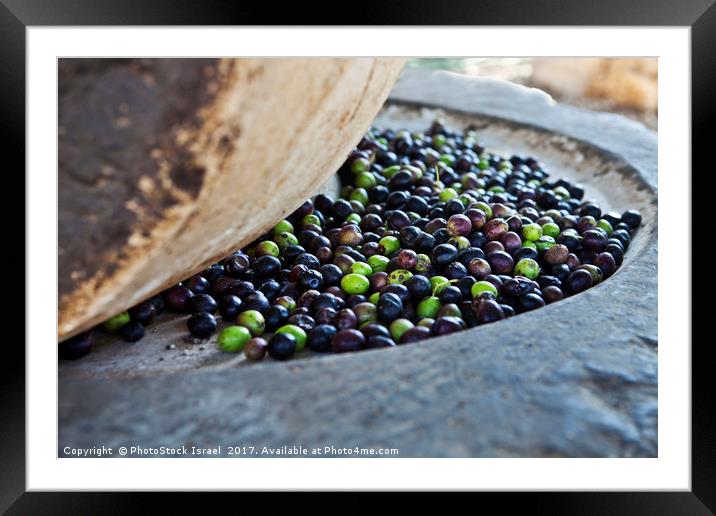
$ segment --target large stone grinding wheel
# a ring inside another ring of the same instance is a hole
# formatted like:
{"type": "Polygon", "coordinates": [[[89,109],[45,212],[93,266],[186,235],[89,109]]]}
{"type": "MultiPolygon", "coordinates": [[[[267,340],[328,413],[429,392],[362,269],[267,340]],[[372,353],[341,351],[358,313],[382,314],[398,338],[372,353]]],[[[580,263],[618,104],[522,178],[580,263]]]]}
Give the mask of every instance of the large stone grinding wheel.
{"type": "Polygon", "coordinates": [[[404,64],[401,59],[62,59],[59,64],[59,339],[64,339],[86,329],[198,271],[254,239],[312,195],[333,174],[368,127],[382,105],[404,64]]]}

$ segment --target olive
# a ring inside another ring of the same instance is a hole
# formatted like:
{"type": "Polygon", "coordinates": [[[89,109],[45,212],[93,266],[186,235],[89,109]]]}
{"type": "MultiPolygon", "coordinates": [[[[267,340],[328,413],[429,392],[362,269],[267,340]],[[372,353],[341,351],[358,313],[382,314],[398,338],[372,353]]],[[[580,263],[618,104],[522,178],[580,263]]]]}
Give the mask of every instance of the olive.
{"type": "Polygon", "coordinates": [[[478,322],[483,324],[492,322],[503,319],[505,316],[503,309],[495,300],[482,300],[477,303],[473,302],[474,311],[478,322]]]}
{"type": "Polygon", "coordinates": [[[254,310],[262,313],[269,309],[271,305],[266,297],[260,292],[256,292],[245,297],[243,301],[242,310],[254,310]]]}
{"type": "Polygon", "coordinates": [[[585,290],[589,288],[593,285],[593,279],[591,274],[585,270],[574,270],[567,278],[564,284],[569,293],[574,294],[585,290]]]}
{"type": "Polygon", "coordinates": [[[527,311],[535,309],[541,307],[545,305],[545,301],[542,297],[535,293],[531,292],[531,293],[526,294],[519,297],[518,300],[519,305],[523,310],[527,311]]]}
{"type": "Polygon", "coordinates": [[[559,287],[555,286],[548,286],[542,289],[543,297],[546,303],[552,303],[563,299],[564,295],[562,291],[559,287]]]}
{"type": "Polygon", "coordinates": [[[381,322],[388,323],[400,317],[403,311],[403,303],[400,297],[396,294],[389,292],[380,294],[377,306],[377,317],[381,322]]]}
{"type": "Polygon", "coordinates": [[[432,291],[432,287],[428,278],[422,275],[416,274],[404,282],[402,286],[406,288],[412,300],[417,301],[421,300],[430,295],[432,291]]]}
{"type": "Polygon", "coordinates": [[[164,292],[164,296],[163,296],[166,307],[170,310],[177,313],[187,313],[189,308],[188,300],[195,295],[187,288],[181,285],[175,285],[164,292]]]}
{"type": "Polygon", "coordinates": [[[430,337],[431,333],[431,329],[423,326],[416,326],[409,329],[403,333],[398,342],[398,344],[406,344],[416,342],[430,337]]]}
{"type": "Polygon", "coordinates": [[[367,339],[365,345],[365,349],[375,349],[379,348],[392,347],[396,346],[396,344],[391,338],[383,336],[372,336],[367,339]]]}
{"type": "Polygon", "coordinates": [[[456,259],[458,252],[456,248],[452,245],[448,244],[440,244],[433,249],[431,257],[431,261],[439,265],[446,265],[456,259]]]}
{"type": "Polygon", "coordinates": [[[438,317],[433,324],[432,329],[432,333],[436,335],[444,335],[465,329],[467,324],[459,317],[445,316],[447,317],[438,317]]]}
{"type": "Polygon", "coordinates": [[[295,313],[288,318],[288,324],[297,326],[303,330],[304,332],[308,332],[314,328],[316,323],[314,318],[307,314],[301,314],[295,313]]]}
{"type": "Polygon", "coordinates": [[[329,324],[319,324],[312,329],[308,334],[306,343],[309,349],[315,352],[328,352],[332,350],[332,346],[331,343],[333,336],[337,331],[335,327],[329,324]]]}
{"type": "Polygon", "coordinates": [[[157,312],[155,304],[150,301],[145,301],[128,310],[130,318],[146,326],[152,323],[156,316],[157,312]]]}
{"type": "Polygon", "coordinates": [[[250,265],[250,261],[249,257],[243,254],[238,254],[232,256],[228,258],[224,261],[224,269],[227,274],[234,277],[240,277],[243,273],[247,271],[250,265]]]}
{"type": "Polygon", "coordinates": [[[456,304],[462,302],[463,295],[461,291],[458,287],[452,286],[447,287],[443,288],[438,296],[440,303],[444,305],[453,303],[456,304]]]}
{"type": "MultiPolygon", "coordinates": [[[[201,312],[193,314],[187,321],[187,325],[189,332],[194,336],[203,339],[208,337],[216,331],[217,325],[215,317],[211,313],[201,312]]],[[[144,332],[142,328],[142,336],[144,332]]]]}
{"type": "Polygon", "coordinates": [[[295,354],[297,345],[296,339],[292,334],[286,333],[276,333],[268,340],[267,351],[272,359],[281,361],[290,359],[295,354]]]}
{"type": "Polygon", "coordinates": [[[202,294],[209,293],[211,286],[210,282],[204,277],[200,275],[194,275],[182,284],[195,294],[202,294]]]}
{"type": "Polygon", "coordinates": [[[281,263],[279,259],[274,256],[266,255],[258,258],[253,262],[252,267],[258,277],[267,277],[275,275],[281,267],[281,263]]]}
{"type": "Polygon", "coordinates": [[[360,330],[363,334],[366,339],[377,336],[390,337],[391,335],[388,329],[385,325],[376,322],[372,322],[361,326],[360,330]]]}
{"type": "Polygon", "coordinates": [[[582,235],[582,245],[585,249],[597,252],[602,251],[606,247],[607,243],[607,238],[606,234],[600,231],[596,230],[587,230],[582,235]]]}
{"type": "Polygon", "coordinates": [[[331,343],[334,352],[339,353],[357,351],[363,347],[365,343],[365,338],[361,332],[355,329],[344,329],[337,332],[332,336],[331,343]]]}
{"type": "Polygon", "coordinates": [[[265,331],[272,332],[287,323],[289,318],[289,310],[280,304],[275,304],[267,309],[263,314],[264,320],[265,331]]]}
{"type": "Polygon", "coordinates": [[[91,351],[92,343],[92,336],[91,332],[87,331],[72,337],[58,344],[58,354],[60,359],[67,360],[74,360],[83,357],[91,351]]]}
{"type": "Polygon", "coordinates": [[[247,360],[252,361],[259,361],[263,359],[266,354],[268,345],[267,341],[264,338],[256,337],[249,340],[245,345],[243,351],[245,356],[247,360]]]}
{"type": "Polygon", "coordinates": [[[214,314],[217,310],[218,306],[214,298],[207,294],[198,294],[188,299],[187,304],[188,311],[193,314],[202,312],[205,313],[214,314]]]}
{"type": "Polygon", "coordinates": [[[515,266],[512,256],[504,251],[496,251],[486,256],[490,267],[491,273],[496,274],[507,274],[511,272],[515,266]]]}
{"type": "Polygon", "coordinates": [[[534,289],[533,282],[523,277],[516,277],[508,280],[503,283],[502,290],[508,295],[516,298],[529,293],[534,289]]]}
{"type": "Polygon", "coordinates": [[[339,330],[350,329],[357,328],[358,320],[355,313],[351,309],[348,308],[338,311],[334,320],[333,325],[339,330]]]}
{"type": "Polygon", "coordinates": [[[641,225],[642,221],[642,216],[638,211],[634,210],[628,210],[623,213],[621,217],[621,221],[627,224],[631,229],[637,229],[641,225]]]}

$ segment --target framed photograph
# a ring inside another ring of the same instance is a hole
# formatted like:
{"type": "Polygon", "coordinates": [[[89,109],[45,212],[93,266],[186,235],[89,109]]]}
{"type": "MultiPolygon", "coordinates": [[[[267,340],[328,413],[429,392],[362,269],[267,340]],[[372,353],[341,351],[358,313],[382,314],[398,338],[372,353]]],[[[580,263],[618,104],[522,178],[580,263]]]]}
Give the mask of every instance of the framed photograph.
{"type": "Polygon", "coordinates": [[[677,6],[533,2],[518,6],[411,9],[405,14],[385,5],[380,19],[369,9],[356,15],[355,26],[318,25],[289,7],[267,26],[239,6],[145,3],[1,1],[0,30],[6,151],[27,172],[17,187],[25,190],[25,349],[10,345],[3,391],[1,508],[10,514],[132,511],[132,491],[530,491],[523,501],[545,513],[711,514],[715,509],[713,403],[704,347],[691,347],[691,169],[712,126],[716,8],[707,1],[677,6]],[[285,17],[311,26],[276,26],[285,17]]]}

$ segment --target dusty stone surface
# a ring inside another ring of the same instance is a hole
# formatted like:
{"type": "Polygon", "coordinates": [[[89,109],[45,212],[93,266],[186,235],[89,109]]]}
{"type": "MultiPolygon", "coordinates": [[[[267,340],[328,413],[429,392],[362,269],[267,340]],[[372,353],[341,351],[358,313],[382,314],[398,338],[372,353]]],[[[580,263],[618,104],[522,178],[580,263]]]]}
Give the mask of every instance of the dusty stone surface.
{"type": "MultiPolygon", "coordinates": [[[[376,123],[423,128],[439,107],[453,125],[477,124],[489,149],[529,152],[543,158],[553,174],[577,178],[585,184],[588,195],[602,201],[608,194],[611,207],[619,211],[634,207],[643,211],[645,223],[629,248],[625,263],[615,276],[586,292],[556,304],[494,324],[394,349],[239,367],[242,359],[218,353],[211,344],[176,343],[174,349],[142,349],[142,344],[105,343],[102,351],[76,363],[60,363],[59,454],[64,446],[220,446],[224,456],[232,445],[253,446],[257,457],[264,447],[300,446],[306,448],[398,448],[400,457],[648,457],[657,455],[657,272],[656,181],[657,145],[654,133],[620,116],[591,113],[559,105],[540,92],[493,81],[420,71],[404,74],[376,123]],[[151,360],[163,366],[144,368],[151,360]]],[[[169,319],[161,324],[183,326],[183,322],[169,319]]],[[[328,455],[344,455],[330,449],[328,455]]]]}

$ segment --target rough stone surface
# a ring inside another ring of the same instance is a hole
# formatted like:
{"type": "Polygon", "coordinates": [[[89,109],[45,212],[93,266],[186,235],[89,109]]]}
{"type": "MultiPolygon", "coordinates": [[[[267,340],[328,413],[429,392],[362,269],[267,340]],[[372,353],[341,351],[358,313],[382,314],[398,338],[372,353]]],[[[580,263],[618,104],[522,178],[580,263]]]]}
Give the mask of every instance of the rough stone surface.
{"type": "Polygon", "coordinates": [[[524,146],[559,172],[579,179],[597,200],[608,195],[614,209],[638,208],[646,221],[630,247],[623,267],[610,279],[584,293],[536,311],[493,324],[399,348],[276,363],[270,361],[250,367],[235,367],[231,361],[200,367],[115,375],[107,362],[101,374],[61,363],[59,401],[59,455],[64,446],[141,446],[220,445],[225,456],[230,445],[254,446],[257,453],[265,446],[397,448],[401,457],[657,457],[657,240],[656,209],[657,146],[655,134],[619,116],[596,114],[556,104],[542,93],[498,82],[438,73],[405,73],[390,97],[395,104],[386,108],[377,122],[400,125],[412,120],[419,127],[441,107],[452,124],[472,123],[483,129],[488,148],[524,146]]]}

